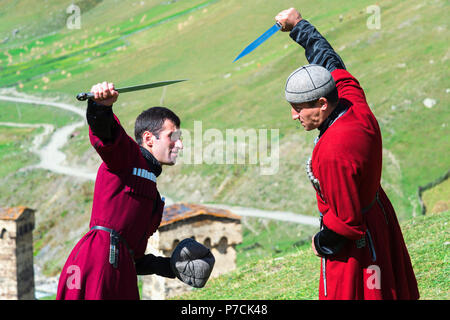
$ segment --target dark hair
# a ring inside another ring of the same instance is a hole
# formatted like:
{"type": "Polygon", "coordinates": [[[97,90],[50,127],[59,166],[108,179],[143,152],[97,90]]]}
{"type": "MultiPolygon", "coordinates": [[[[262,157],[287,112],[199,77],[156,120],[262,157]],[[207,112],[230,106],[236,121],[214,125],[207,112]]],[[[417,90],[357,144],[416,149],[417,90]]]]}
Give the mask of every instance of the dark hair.
{"type": "MultiPolygon", "coordinates": [[[[334,89],[324,96],[324,98],[326,98],[329,104],[333,105],[331,106],[337,105],[339,99],[338,94],[337,88],[335,87],[334,89]]],[[[309,106],[312,107],[314,106],[319,99],[309,102],[309,106]]]]}
{"type": "Polygon", "coordinates": [[[172,121],[178,129],[180,126],[180,120],[178,116],[173,112],[167,108],[163,107],[156,106],[148,109],[142,112],[137,118],[135,124],[135,137],[136,141],[140,146],[142,143],[142,135],[145,131],[149,131],[158,138],[161,131],[163,127],[164,121],[167,119],[172,121]]]}

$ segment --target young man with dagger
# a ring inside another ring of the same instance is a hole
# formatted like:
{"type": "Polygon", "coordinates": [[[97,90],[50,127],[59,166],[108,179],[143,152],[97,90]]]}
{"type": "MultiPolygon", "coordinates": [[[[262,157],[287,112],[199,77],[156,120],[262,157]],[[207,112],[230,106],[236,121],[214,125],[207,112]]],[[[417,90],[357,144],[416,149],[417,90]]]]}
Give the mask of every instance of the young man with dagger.
{"type": "Polygon", "coordinates": [[[274,18],[281,26],[281,31],[290,32],[290,37],[305,49],[306,58],[310,64],[297,69],[288,77],[285,88],[285,96],[291,107],[292,120],[300,121],[306,131],[319,129],[312,156],[307,162],[307,173],[316,191],[318,207],[321,218],[321,230],[312,238],[312,247],[315,254],[322,258],[319,291],[319,299],[419,299],[417,284],[410,259],[394,209],[389,199],[380,185],[382,165],[382,139],[377,120],[368,106],[364,92],[359,83],[347,70],[342,60],[327,41],[308,21],[304,20],[296,9],[292,8],[281,12],[274,18]]]}
{"type": "Polygon", "coordinates": [[[115,89],[113,84],[105,82],[94,85],[89,93],[84,93],[77,96],[78,101],[88,99],[87,116],[90,142],[103,161],[99,168],[95,184],[92,213],[89,232],[84,235],[71,252],[61,273],[58,286],[57,299],[97,300],[110,299],[139,299],[137,275],[155,274],[160,276],[179,279],[189,285],[196,287],[203,287],[208,279],[214,265],[215,260],[209,249],[192,239],[185,239],[178,244],[171,257],[157,257],[151,254],[145,254],[148,239],[158,228],[162,217],[164,202],[157,189],[156,178],[161,174],[163,165],[175,165],[179,150],[183,147],[181,140],[180,120],[176,114],[164,107],[155,107],[145,110],[136,118],[135,133],[136,142],[128,136],[112,110],[112,106],[119,96],[119,91],[126,92],[151,88],[174,83],[179,81],[170,81],[119,89],[115,89]]]}

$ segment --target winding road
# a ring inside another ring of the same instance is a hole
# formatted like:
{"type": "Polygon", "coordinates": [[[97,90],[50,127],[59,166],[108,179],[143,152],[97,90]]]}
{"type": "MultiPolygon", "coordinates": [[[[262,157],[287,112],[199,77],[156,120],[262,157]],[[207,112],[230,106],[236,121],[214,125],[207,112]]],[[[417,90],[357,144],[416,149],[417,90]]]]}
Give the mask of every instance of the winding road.
{"type": "MultiPolygon", "coordinates": [[[[0,94],[0,100],[20,103],[49,106],[75,113],[81,117],[79,122],[73,123],[58,129],[54,131],[55,127],[51,124],[29,124],[5,122],[0,122],[0,125],[6,126],[25,127],[43,127],[45,131],[35,137],[32,144],[31,151],[38,155],[41,161],[38,164],[21,169],[26,170],[36,168],[46,169],[53,172],[89,180],[95,180],[96,173],[87,171],[81,167],[72,167],[65,164],[66,156],[60,149],[66,144],[71,133],[76,129],[83,126],[85,122],[84,118],[85,114],[85,110],[69,104],[39,99],[39,98],[21,93],[14,90],[7,90],[11,93],[8,95],[0,94]],[[53,132],[50,141],[46,146],[42,146],[45,137],[53,132]]],[[[2,94],[6,89],[0,91],[2,94]]]]}

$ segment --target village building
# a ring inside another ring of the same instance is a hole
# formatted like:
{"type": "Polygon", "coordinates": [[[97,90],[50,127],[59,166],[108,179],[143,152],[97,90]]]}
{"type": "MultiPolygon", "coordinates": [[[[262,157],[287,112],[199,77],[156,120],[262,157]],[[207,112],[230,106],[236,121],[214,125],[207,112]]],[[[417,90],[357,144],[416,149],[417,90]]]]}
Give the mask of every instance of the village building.
{"type": "MultiPolygon", "coordinates": [[[[158,230],[150,239],[148,244],[146,254],[151,253],[158,256],[163,256],[170,257],[173,251],[180,241],[186,238],[192,238],[201,243],[210,249],[215,258],[215,264],[210,279],[233,270],[236,268],[236,251],[235,246],[242,242],[241,218],[227,210],[213,208],[201,205],[181,203],[169,206],[165,208],[160,226],[158,230]]],[[[154,275],[140,276],[142,283],[142,299],[147,299],[158,300],[169,298],[181,294],[192,288],[177,279],[172,279],[161,277],[154,275]]]]}
{"type": "Polygon", "coordinates": [[[35,299],[34,288],[33,251],[33,238],[32,234],[35,224],[34,210],[25,207],[3,208],[0,207],[0,300],[31,300],[35,299]]]}

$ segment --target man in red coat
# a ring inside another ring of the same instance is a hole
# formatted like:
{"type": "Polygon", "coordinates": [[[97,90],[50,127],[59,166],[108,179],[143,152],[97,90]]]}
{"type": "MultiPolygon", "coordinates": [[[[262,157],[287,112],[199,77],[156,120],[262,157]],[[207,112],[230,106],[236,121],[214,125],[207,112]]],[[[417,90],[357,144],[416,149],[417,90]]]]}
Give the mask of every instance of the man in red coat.
{"type": "Polygon", "coordinates": [[[319,299],[419,299],[417,284],[409,256],[394,209],[380,185],[382,165],[382,140],[379,126],[367,103],[364,92],[359,83],[346,69],[344,63],[328,42],[308,21],[304,20],[296,9],[292,8],[281,12],[274,18],[282,24],[282,31],[289,31],[291,38],[304,48],[309,65],[297,69],[287,79],[285,90],[286,99],[291,105],[292,119],[300,121],[305,130],[319,129],[312,156],[307,162],[307,173],[316,191],[318,207],[321,217],[321,230],[313,237],[312,246],[315,254],[322,257],[319,292],[319,299]]]}
{"type": "Polygon", "coordinates": [[[60,276],[56,299],[139,299],[137,275],[155,274],[160,276],[179,279],[192,286],[201,287],[205,284],[212,270],[214,259],[209,250],[193,240],[181,242],[182,248],[177,248],[175,257],[159,257],[149,254],[145,255],[148,239],[157,229],[161,221],[164,205],[164,201],[157,190],[156,179],[161,173],[162,169],[161,165],[175,165],[178,152],[183,147],[180,138],[180,119],[169,109],[162,107],[153,107],[141,113],[136,120],[135,127],[136,142],[126,134],[117,117],[113,114],[112,105],[118,98],[118,93],[111,82],[94,85],[91,90],[96,96],[88,101],[87,115],[90,142],[100,156],[103,162],[99,168],[95,184],[92,212],[89,231],[76,245],[70,254],[60,276]],[[180,255],[178,251],[187,252],[187,256],[180,255]]]}

